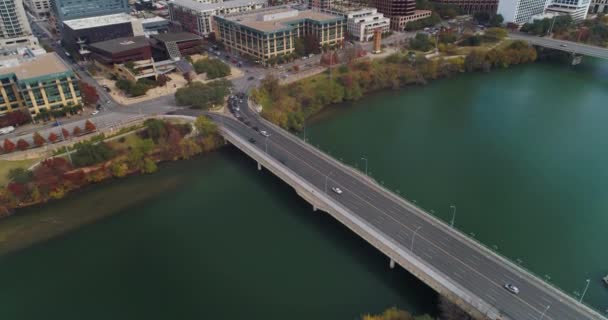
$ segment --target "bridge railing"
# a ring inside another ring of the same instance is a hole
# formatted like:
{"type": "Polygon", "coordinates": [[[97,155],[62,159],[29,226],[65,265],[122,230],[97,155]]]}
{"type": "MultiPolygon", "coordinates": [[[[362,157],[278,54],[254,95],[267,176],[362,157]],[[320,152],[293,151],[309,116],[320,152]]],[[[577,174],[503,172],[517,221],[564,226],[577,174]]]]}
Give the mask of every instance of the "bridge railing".
{"type": "Polygon", "coordinates": [[[555,284],[547,281],[540,275],[519,263],[513,262],[510,257],[506,256],[475,238],[465,232],[465,231],[449,225],[444,221],[432,214],[422,206],[409,200],[402,193],[397,194],[386,187],[372,176],[366,174],[360,169],[342,161],[325,152],[318,146],[312,144],[300,137],[292,134],[270,122],[260,117],[268,125],[287,133],[287,135],[294,140],[307,145],[329,159],[337,162],[343,166],[357,173],[360,178],[369,180],[384,191],[389,193],[394,197],[405,201],[410,205],[414,206],[429,218],[437,225],[445,229],[450,229],[457,235],[469,241],[482,250],[495,255],[494,257],[505,263],[511,268],[525,274],[547,289],[553,290],[556,295],[562,294],[565,298],[571,299],[571,304],[584,306],[590,314],[595,313],[601,319],[606,319],[601,311],[583,301],[579,301],[579,298],[559,287],[555,284]]]}

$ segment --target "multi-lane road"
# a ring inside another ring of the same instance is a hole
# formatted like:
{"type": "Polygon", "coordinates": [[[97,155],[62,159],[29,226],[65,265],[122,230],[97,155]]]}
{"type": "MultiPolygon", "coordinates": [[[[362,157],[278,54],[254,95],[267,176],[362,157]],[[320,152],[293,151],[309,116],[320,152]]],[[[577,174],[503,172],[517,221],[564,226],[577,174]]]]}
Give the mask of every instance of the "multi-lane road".
{"type": "MultiPolygon", "coordinates": [[[[526,320],[548,319],[555,320],[606,320],[602,316],[514,265],[486,250],[418,208],[388,192],[369,179],[332,159],[280,129],[262,119],[247,108],[247,102],[240,105],[241,113],[250,124],[222,115],[210,115],[220,126],[241,138],[268,155],[311,184],[387,237],[404,250],[408,250],[423,263],[447,278],[461,290],[472,294],[499,311],[503,319],[526,320]],[[515,285],[520,289],[520,294],[513,294],[503,287],[508,283],[515,285]],[[343,191],[340,195],[331,190],[337,186],[343,191]],[[269,137],[261,136],[260,129],[270,133],[269,137]]],[[[193,115],[194,111],[184,110],[178,112],[193,115]]]]}
{"type": "Polygon", "coordinates": [[[509,36],[512,39],[526,41],[533,45],[569,52],[575,54],[582,55],[604,59],[608,59],[608,48],[604,48],[600,47],[583,44],[575,42],[555,39],[535,36],[521,33],[510,33],[509,36]]]}

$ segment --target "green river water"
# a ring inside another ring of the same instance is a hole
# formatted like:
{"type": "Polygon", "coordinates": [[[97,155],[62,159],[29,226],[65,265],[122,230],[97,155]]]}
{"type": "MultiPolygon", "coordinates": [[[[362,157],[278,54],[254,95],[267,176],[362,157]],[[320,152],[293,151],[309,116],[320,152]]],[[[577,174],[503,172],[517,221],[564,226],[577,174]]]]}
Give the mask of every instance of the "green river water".
{"type": "MultiPolygon", "coordinates": [[[[0,319],[357,319],[360,314],[397,306],[418,313],[435,313],[436,296],[433,291],[401,269],[390,270],[385,257],[327,215],[315,211],[282,182],[265,171],[258,172],[253,162],[231,147],[197,159],[163,165],[157,174],[104,183],[42,207],[27,209],[8,220],[17,225],[41,218],[46,223],[69,224],[69,217],[85,215],[109,217],[39,244],[0,257],[0,319]]],[[[600,310],[608,309],[608,290],[599,281],[608,271],[608,145],[606,141],[608,117],[608,62],[591,61],[574,68],[560,64],[539,63],[486,74],[465,75],[417,88],[373,95],[357,102],[329,108],[306,127],[309,141],[344,161],[363,170],[366,156],[371,176],[449,222],[455,204],[457,227],[572,294],[583,292],[586,278],[591,280],[585,301],[600,310]]]]}

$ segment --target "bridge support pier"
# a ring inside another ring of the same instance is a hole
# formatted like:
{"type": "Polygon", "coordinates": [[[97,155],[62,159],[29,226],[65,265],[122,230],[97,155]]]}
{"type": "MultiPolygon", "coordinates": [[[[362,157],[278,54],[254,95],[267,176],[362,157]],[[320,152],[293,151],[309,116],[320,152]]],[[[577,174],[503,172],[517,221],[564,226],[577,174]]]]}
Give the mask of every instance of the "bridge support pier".
{"type": "Polygon", "coordinates": [[[389,265],[390,269],[394,269],[395,265],[395,261],[392,259],[390,259],[389,265]]]}
{"type": "Polygon", "coordinates": [[[261,163],[258,162],[257,165],[257,169],[260,171],[262,168],[261,163]]]}
{"type": "Polygon", "coordinates": [[[570,64],[574,65],[572,66],[580,64],[582,61],[583,56],[582,55],[572,54],[572,63],[570,64]]]}
{"type": "Polygon", "coordinates": [[[313,207],[313,212],[316,212],[318,209],[314,204],[313,207]]]}

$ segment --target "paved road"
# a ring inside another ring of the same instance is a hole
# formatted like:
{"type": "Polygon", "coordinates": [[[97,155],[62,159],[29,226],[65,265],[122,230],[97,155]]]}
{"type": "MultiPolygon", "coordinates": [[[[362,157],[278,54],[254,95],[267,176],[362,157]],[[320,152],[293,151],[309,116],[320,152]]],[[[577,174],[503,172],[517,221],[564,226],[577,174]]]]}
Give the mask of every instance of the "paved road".
{"type": "Polygon", "coordinates": [[[572,53],[605,59],[608,59],[608,48],[593,46],[574,42],[535,36],[519,33],[510,33],[509,36],[512,39],[528,41],[531,44],[572,53]]]}
{"type": "MultiPolygon", "coordinates": [[[[417,257],[455,282],[459,288],[472,293],[501,312],[503,319],[530,320],[546,319],[561,320],[607,319],[590,310],[511,264],[480,248],[442,223],[438,222],[413,205],[397,199],[362,176],[328,159],[310,146],[303,143],[284,131],[273,127],[249,110],[245,102],[240,106],[241,112],[250,123],[246,125],[233,118],[212,114],[213,119],[232,132],[236,133],[246,140],[252,138],[256,140],[253,145],[278,160],[294,172],[321,190],[327,190],[327,194],[372,226],[389,237],[403,249],[412,251],[417,257]],[[516,296],[503,288],[506,283],[511,283],[519,287],[521,293],[516,296]],[[252,127],[268,131],[272,135],[268,138],[264,137],[252,127]],[[343,194],[338,195],[330,190],[334,187],[343,189],[343,194]]],[[[184,110],[177,113],[195,115],[196,111],[184,110]]]]}

